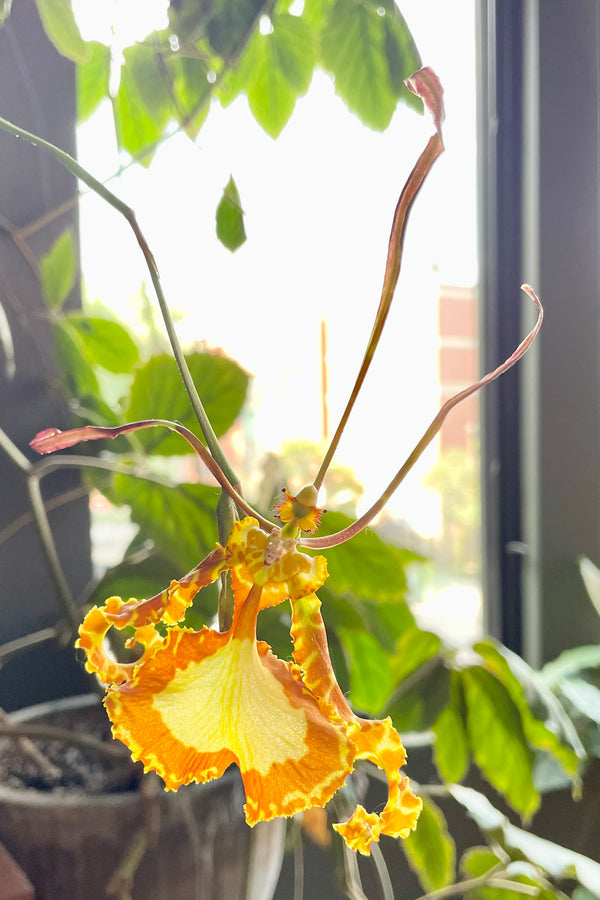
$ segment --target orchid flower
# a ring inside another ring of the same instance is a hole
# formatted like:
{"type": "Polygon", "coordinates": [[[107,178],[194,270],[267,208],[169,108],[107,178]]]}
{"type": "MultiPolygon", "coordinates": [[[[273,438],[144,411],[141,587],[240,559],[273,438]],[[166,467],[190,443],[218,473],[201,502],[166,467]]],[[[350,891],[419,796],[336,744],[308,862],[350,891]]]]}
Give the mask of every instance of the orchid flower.
{"type": "Polygon", "coordinates": [[[443,118],[442,90],[432,70],[423,69],[406,82],[432,112],[436,129],[417,162],[400,197],[394,217],[381,299],[357,381],[314,483],[293,496],[287,490],[274,512],[283,524],[282,528],[255,512],[198,437],[178,423],[150,419],[112,428],[88,426],[65,432],[47,428],[30,443],[40,454],[62,449],[83,441],[115,437],[144,428],[166,426],[185,438],[245,517],[234,522],[228,535],[194,569],[152,598],[125,602],[116,596],[87,612],[76,644],[86,652],[86,667],[108,685],[105,704],[116,737],[128,745],[134,759],[161,776],[167,789],[220,777],[232,762],[239,767],[246,792],[245,814],[249,824],[325,805],[343,784],[358,760],[366,759],[384,771],[388,784],[388,799],[381,813],[369,812],[359,805],[347,821],[334,826],[351,849],[367,854],[380,836],[405,837],[415,828],[422,804],[402,772],[407,755],[391,720],[369,720],[355,715],[335,680],[317,593],[328,577],[325,557],[306,555],[300,548],[325,549],[350,539],[371,522],[434,437],[453,406],[506,371],[523,356],[542,327],[542,306],[530,287],[523,288],[539,310],[534,328],[503,364],[446,402],[385,490],[369,511],[345,530],[325,537],[303,537],[301,532],[316,532],[324,511],[316,506],[319,490],[372,359],[387,317],[399,273],[407,217],[422,183],[443,148],[441,125],[443,118]],[[222,632],[206,627],[197,632],[183,624],[184,614],[198,592],[227,571],[231,575],[234,603],[232,625],[222,632]],[[265,642],[257,640],[257,618],[262,609],[290,600],[292,613],[293,662],[280,661],[265,642]],[[136,662],[124,664],[113,660],[105,650],[106,634],[112,628],[134,628],[127,646],[143,648],[136,662]]]}

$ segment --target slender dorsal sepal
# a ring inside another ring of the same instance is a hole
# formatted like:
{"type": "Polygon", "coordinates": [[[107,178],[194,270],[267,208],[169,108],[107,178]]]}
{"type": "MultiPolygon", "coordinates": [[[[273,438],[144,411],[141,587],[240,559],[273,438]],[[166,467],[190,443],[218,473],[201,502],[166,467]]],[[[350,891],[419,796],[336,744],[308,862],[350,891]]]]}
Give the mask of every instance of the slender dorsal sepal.
{"type": "Polygon", "coordinates": [[[389,242],[381,295],[372,330],[360,369],[348,401],[314,481],[314,486],[319,490],[335,453],[374,356],[384,328],[398,281],[401,266],[405,232],[409,214],[419,191],[434,163],[444,150],[441,132],[441,125],[444,116],[443,91],[439,80],[431,68],[423,68],[416,73],[406,82],[410,90],[422,99],[433,116],[436,130],[420,155],[402,190],[395,210],[389,242]]]}
{"type": "Polygon", "coordinates": [[[404,82],[411,92],[422,99],[425,105],[432,115],[437,132],[441,134],[441,127],[445,117],[445,112],[443,100],[443,89],[439,79],[435,72],[429,67],[424,67],[415,73],[404,82]]]}
{"type": "Polygon", "coordinates": [[[233,485],[212,455],[196,435],[180,423],[161,419],[149,419],[124,424],[120,426],[110,427],[89,425],[63,432],[57,428],[48,428],[38,433],[30,443],[31,448],[42,455],[74,446],[79,443],[91,440],[111,439],[140,430],[155,427],[165,427],[184,438],[223,489],[243,512],[256,518],[262,527],[268,530],[273,529],[273,523],[261,516],[242,496],[237,486],[233,485]]]}
{"type": "Polygon", "coordinates": [[[543,308],[541,302],[531,287],[525,284],[520,286],[537,308],[538,316],[534,326],[510,356],[496,368],[445,402],[421,438],[417,443],[392,480],[380,497],[366,513],[345,529],[332,535],[314,538],[302,538],[298,543],[305,547],[316,549],[324,549],[344,543],[368,526],[375,517],[384,507],[390,498],[427,447],[440,430],[449,412],[458,404],[481,388],[494,381],[516,364],[531,347],[541,328],[543,320],[543,308]]]}

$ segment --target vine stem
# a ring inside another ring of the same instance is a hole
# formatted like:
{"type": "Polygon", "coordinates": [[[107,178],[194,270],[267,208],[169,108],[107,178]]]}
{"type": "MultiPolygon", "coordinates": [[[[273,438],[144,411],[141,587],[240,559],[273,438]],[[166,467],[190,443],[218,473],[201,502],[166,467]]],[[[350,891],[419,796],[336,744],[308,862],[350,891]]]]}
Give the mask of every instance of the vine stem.
{"type": "Polygon", "coordinates": [[[489,887],[512,891],[529,896],[539,896],[539,887],[520,883],[510,879],[509,874],[506,870],[503,863],[499,864],[480,876],[451,884],[439,889],[421,895],[417,900],[443,900],[450,897],[461,896],[479,887],[489,887]]]}
{"type": "Polygon", "coordinates": [[[44,504],[41,492],[40,481],[35,475],[30,474],[27,479],[27,489],[37,528],[48,563],[52,579],[55,585],[65,615],[75,635],[81,623],[81,618],[68,584],[58,553],[44,504]]]}
{"type": "Polygon", "coordinates": [[[132,229],[145,260],[156,295],[166,329],[176,362],[195,414],[212,456],[225,474],[229,482],[239,488],[239,480],[229,464],[219,444],[191,376],[164,294],[157,265],[149,246],[137,221],[134,210],[112,192],[68,154],[51,143],[5,119],[0,116],[0,128],[16,137],[44,150],[52,156],[69,172],[84,183],[124,217],[132,229]]]}

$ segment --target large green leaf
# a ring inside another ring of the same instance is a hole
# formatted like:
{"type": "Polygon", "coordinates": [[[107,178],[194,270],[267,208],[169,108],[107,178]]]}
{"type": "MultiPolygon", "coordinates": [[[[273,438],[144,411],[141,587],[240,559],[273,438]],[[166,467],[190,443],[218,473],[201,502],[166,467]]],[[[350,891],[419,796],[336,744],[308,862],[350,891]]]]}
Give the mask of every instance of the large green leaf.
{"type": "Polygon", "coordinates": [[[484,659],[487,669],[502,682],[520,713],[524,732],[529,743],[534,747],[544,750],[554,756],[569,775],[575,776],[585,756],[585,752],[572,725],[555,697],[536,680],[535,674],[523,660],[497,642],[490,640],[475,643],[474,649],[484,659]],[[543,705],[546,718],[552,722],[552,729],[533,714],[530,704],[534,702],[543,705]],[[527,689],[528,699],[524,696],[527,689]]]}
{"type": "MultiPolygon", "coordinates": [[[[131,389],[126,418],[131,421],[149,418],[160,418],[178,421],[198,434],[198,426],[174,360],[165,354],[155,356],[137,370],[131,389]]],[[[248,376],[237,363],[217,353],[194,352],[185,356],[190,372],[217,437],[225,433],[231,426],[239,414],[245,399],[248,382],[248,376]]],[[[163,455],[178,455],[190,453],[190,448],[183,439],[163,429],[138,432],[139,439],[147,451],[163,455]]]]}
{"type": "Polygon", "coordinates": [[[78,260],[73,233],[71,229],[66,229],[57,238],[50,249],[40,260],[40,275],[42,291],[51,308],[60,307],[68,297],[75,285],[78,269],[78,260]]]}
{"type": "Polygon", "coordinates": [[[87,359],[94,365],[98,365],[114,373],[129,373],[139,359],[139,351],[137,345],[125,328],[115,321],[103,318],[89,316],[79,313],[71,313],[65,319],[73,329],[77,332],[81,339],[87,359]]]}
{"type": "Polygon", "coordinates": [[[433,724],[432,729],[435,735],[434,755],[436,766],[441,777],[448,782],[459,782],[464,776],[468,767],[470,756],[469,746],[464,717],[464,701],[461,680],[458,672],[452,670],[451,675],[449,701],[433,724]]]}
{"type": "Polygon", "coordinates": [[[143,44],[136,44],[125,51],[125,61],[122,67],[119,88],[113,100],[113,112],[118,143],[120,147],[136,158],[144,167],[149,165],[165,127],[171,116],[171,109],[164,83],[157,75],[153,52],[143,44]],[[150,98],[152,85],[157,89],[156,99],[149,111],[144,98],[150,98]],[[148,75],[150,83],[147,87],[144,82],[144,75],[148,75]],[[140,94],[140,84],[143,85],[144,97],[140,94]]]}
{"type": "Polygon", "coordinates": [[[367,600],[350,593],[339,594],[331,590],[328,583],[318,591],[322,601],[326,623],[337,630],[342,628],[346,629],[365,630],[371,633],[386,652],[391,655],[395,652],[398,639],[407,631],[415,627],[414,617],[405,601],[377,602],[367,600]]]}
{"type": "Polygon", "coordinates": [[[495,788],[504,794],[511,805],[524,816],[530,816],[536,809],[539,803],[539,796],[533,784],[533,755],[525,736],[519,712],[505,686],[482,666],[471,666],[462,672],[467,709],[467,727],[474,759],[484,775],[495,788]]]}
{"type": "Polygon", "coordinates": [[[226,59],[237,51],[241,44],[257,25],[257,17],[264,7],[262,0],[214,0],[209,4],[203,4],[206,15],[206,19],[203,24],[212,48],[221,56],[226,59]]]}
{"type": "Polygon", "coordinates": [[[86,62],[78,66],[76,71],[77,81],[77,112],[79,121],[84,121],[94,112],[101,100],[108,96],[109,90],[110,64],[110,48],[100,42],[88,42],[88,49],[89,55],[86,62]]]}
{"type": "Polygon", "coordinates": [[[38,12],[45,32],[60,53],[66,57],[78,63],[85,63],[89,54],[88,44],[82,38],[73,13],[71,0],[36,0],[38,12]]]}
{"type": "MultiPolygon", "coordinates": [[[[385,542],[371,529],[363,531],[348,542],[322,552],[328,559],[329,583],[330,588],[341,593],[350,591],[360,596],[381,601],[402,600],[407,592],[407,585],[404,567],[404,558],[401,550],[385,542]]],[[[338,512],[328,512],[323,519],[319,534],[332,534],[341,530],[352,522],[350,518],[338,512]]]]}
{"type": "Polygon", "coordinates": [[[393,697],[385,709],[385,714],[391,716],[395,726],[401,732],[422,732],[430,729],[448,703],[450,686],[450,673],[441,658],[437,657],[417,669],[410,678],[399,686],[394,692],[393,697]]]}
{"type": "Polygon", "coordinates": [[[216,235],[223,245],[232,252],[239,248],[246,240],[246,234],[244,224],[244,213],[242,209],[239,192],[232,176],[225,187],[216,211],[216,235]]]}
{"type": "Polygon", "coordinates": [[[445,816],[438,806],[430,798],[423,798],[423,808],[419,817],[416,830],[412,832],[400,843],[410,865],[417,875],[424,890],[428,892],[440,889],[452,883],[455,877],[456,851],[454,840],[449,833],[445,816]]]}
{"type": "Polygon", "coordinates": [[[170,560],[174,566],[173,577],[181,576],[195,566],[212,548],[216,539],[215,513],[219,490],[205,485],[186,483],[171,487],[129,475],[117,474],[115,478],[113,487],[108,496],[113,502],[130,506],[132,520],[141,526],[144,534],[153,540],[160,554],[170,560]]]}
{"type": "Polygon", "coordinates": [[[178,120],[188,136],[194,139],[208,114],[213,90],[213,86],[208,77],[207,67],[203,59],[182,57],[172,60],[173,76],[173,95],[176,105],[178,120]]]}
{"type": "Polygon", "coordinates": [[[365,713],[376,715],[382,710],[394,685],[390,667],[389,657],[375,638],[365,630],[338,629],[338,635],[346,655],[350,677],[350,699],[353,706],[365,713]]]}
{"type": "Polygon", "coordinates": [[[323,66],[334,75],[336,91],[351,109],[368,125],[377,130],[383,130],[388,126],[396,106],[397,98],[392,88],[386,56],[386,20],[388,13],[381,4],[377,6],[352,0],[337,0],[328,18],[322,35],[321,54],[323,66]]]}
{"type": "Polygon", "coordinates": [[[416,625],[403,633],[398,640],[394,655],[390,661],[391,671],[395,684],[400,683],[422,665],[437,655],[441,647],[441,642],[438,636],[430,632],[421,630],[416,625]]]}
{"type": "Polygon", "coordinates": [[[63,377],[63,383],[67,395],[81,400],[85,398],[99,394],[99,385],[94,371],[87,358],[82,340],[76,330],[72,328],[67,318],[54,323],[53,327],[56,350],[63,377]]]}
{"type": "Polygon", "coordinates": [[[297,16],[282,14],[272,18],[272,31],[267,34],[256,33],[249,44],[241,61],[238,74],[238,89],[245,89],[251,111],[258,122],[271,137],[277,137],[290,118],[298,96],[306,92],[310,84],[316,60],[313,33],[307,22],[297,16]]]}
{"type": "Polygon", "coordinates": [[[385,8],[386,12],[384,19],[384,45],[391,89],[396,97],[402,99],[409,105],[418,110],[423,110],[422,101],[407,88],[405,84],[406,78],[422,66],[419,54],[411,34],[394,0],[387,0],[379,6],[385,8]]]}
{"type": "MultiPolygon", "coordinates": [[[[74,415],[78,416],[86,423],[104,426],[114,426],[120,424],[115,412],[102,398],[95,372],[87,357],[81,337],[71,324],[67,316],[53,324],[56,351],[61,371],[61,379],[64,392],[69,399],[70,407],[74,415]]],[[[87,452],[96,453],[101,449],[100,444],[93,444],[87,452]]]]}

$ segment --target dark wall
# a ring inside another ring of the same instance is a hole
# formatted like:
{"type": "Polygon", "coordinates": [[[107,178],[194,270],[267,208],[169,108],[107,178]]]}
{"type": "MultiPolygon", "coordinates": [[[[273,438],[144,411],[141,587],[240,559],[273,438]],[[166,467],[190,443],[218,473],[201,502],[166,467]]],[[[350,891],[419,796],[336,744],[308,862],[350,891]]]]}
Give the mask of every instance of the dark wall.
{"type": "MultiPolygon", "coordinates": [[[[2,132],[0,138],[0,301],[10,332],[10,340],[0,340],[0,427],[30,460],[34,458],[27,444],[36,432],[48,426],[68,427],[72,419],[58,386],[51,327],[34,269],[17,246],[10,232],[11,226],[21,228],[75,197],[76,181],[46,153],[2,132]]],[[[33,0],[18,0],[0,34],[0,115],[74,153],[76,100],[74,65],[56,52],[42,31],[33,0]]],[[[0,448],[0,645],[40,628],[56,623],[61,615],[56,593],[34,522],[26,519],[30,511],[24,475],[0,448]]],[[[83,678],[71,648],[61,653],[48,646],[28,657],[9,657],[0,670],[0,704],[9,708],[64,692],[75,693],[83,678]]],[[[88,502],[84,499],[58,506],[49,517],[66,577],[75,596],[84,586],[91,575],[88,502]]],[[[69,226],[78,231],[75,206],[28,239],[37,257],[48,249],[61,231],[69,226]]],[[[73,469],[50,474],[43,482],[44,500],[51,500],[80,485],[79,476],[73,469]]],[[[76,291],[68,302],[79,303],[76,291]]]]}

